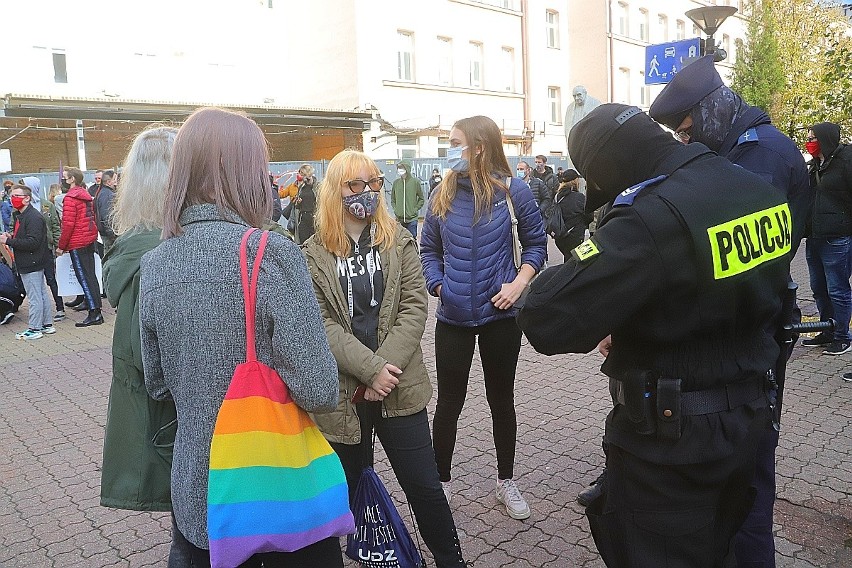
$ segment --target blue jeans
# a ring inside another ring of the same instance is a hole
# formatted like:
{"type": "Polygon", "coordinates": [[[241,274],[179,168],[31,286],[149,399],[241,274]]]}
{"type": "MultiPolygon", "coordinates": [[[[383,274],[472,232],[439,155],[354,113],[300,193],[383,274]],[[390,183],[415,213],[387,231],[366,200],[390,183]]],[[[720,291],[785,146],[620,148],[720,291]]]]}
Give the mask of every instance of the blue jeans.
{"type": "Polygon", "coordinates": [[[834,334],[834,340],[850,341],[849,323],[852,316],[852,288],[849,281],[852,276],[852,236],[831,238],[808,238],[806,242],[806,257],[809,269],[811,287],[821,320],[834,319],[837,325],[834,334]]]}
{"type": "Polygon", "coordinates": [[[417,240],[418,222],[417,217],[415,219],[407,223],[405,223],[400,220],[399,222],[411,233],[415,240],[417,240]]]}

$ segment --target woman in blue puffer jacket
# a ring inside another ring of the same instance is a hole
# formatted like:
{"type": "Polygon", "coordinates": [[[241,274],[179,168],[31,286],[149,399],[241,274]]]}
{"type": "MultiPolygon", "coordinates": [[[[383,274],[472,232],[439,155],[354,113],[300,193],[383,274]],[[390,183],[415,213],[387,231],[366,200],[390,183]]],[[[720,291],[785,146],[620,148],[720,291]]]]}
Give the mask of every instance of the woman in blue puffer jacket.
{"type": "Polygon", "coordinates": [[[546,260],[546,239],[541,216],[528,184],[513,177],[502,147],[502,136],[495,122],[485,116],[475,116],[457,121],[451,130],[448,160],[451,170],[433,194],[421,236],[421,257],[429,293],[441,299],[436,315],[435,344],[438,396],[433,425],[434,446],[439,474],[449,502],[452,496],[450,474],[458,421],[465,399],[475,344],[478,340],[487,398],[491,411],[498,468],[496,496],[513,519],[524,519],[530,516],[530,509],[514,482],[514,461],[517,427],[513,389],[522,333],[515,323],[515,303],[546,260]],[[523,264],[517,270],[513,258],[513,239],[507,197],[511,199],[518,222],[523,264]]]}

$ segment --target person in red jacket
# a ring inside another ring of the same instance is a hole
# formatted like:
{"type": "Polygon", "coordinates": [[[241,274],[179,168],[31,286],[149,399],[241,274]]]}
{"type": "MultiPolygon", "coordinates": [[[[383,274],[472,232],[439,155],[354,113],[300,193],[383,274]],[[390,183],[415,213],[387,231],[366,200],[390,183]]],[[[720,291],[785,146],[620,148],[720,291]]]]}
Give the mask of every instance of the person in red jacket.
{"type": "Polygon", "coordinates": [[[102,324],[104,320],[101,314],[101,293],[95,271],[95,243],[98,233],[93,208],[93,199],[83,184],[83,172],[77,168],[69,167],[64,170],[63,174],[65,181],[72,186],[64,198],[61,231],[56,253],[61,255],[69,251],[76,276],[83,290],[89,314],[83,321],[76,324],[77,328],[102,324]]]}

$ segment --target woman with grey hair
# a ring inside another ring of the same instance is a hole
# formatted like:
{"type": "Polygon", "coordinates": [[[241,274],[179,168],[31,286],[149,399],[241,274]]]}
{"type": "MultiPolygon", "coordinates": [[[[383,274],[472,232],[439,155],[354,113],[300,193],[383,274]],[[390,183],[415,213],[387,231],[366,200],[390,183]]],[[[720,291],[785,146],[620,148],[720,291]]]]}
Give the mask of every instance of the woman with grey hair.
{"type": "MultiPolygon", "coordinates": [[[[125,160],[121,182],[113,207],[113,226],[118,237],[106,255],[103,269],[106,294],[111,304],[116,307],[116,322],[112,345],[113,371],[105,433],[101,487],[101,505],[112,508],[147,511],[171,511],[170,481],[172,450],[177,425],[174,401],[158,401],[149,397],[145,389],[139,330],[138,306],[141,256],[159,244],[163,221],[163,199],[167,183],[169,163],[177,128],[158,126],[147,129],[136,137],[125,160]]],[[[189,548],[175,529],[168,567],[181,568],[190,566],[189,548]]]]}

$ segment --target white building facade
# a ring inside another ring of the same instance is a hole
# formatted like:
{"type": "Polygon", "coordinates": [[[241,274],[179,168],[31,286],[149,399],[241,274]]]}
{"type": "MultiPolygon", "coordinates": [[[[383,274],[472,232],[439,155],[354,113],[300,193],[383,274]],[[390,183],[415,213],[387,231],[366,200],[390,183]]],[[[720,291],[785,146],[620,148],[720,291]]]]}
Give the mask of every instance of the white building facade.
{"type": "MultiPolygon", "coordinates": [[[[283,105],[308,108],[372,111],[374,120],[364,136],[364,150],[376,157],[444,157],[450,125],[460,118],[480,114],[492,117],[504,132],[508,154],[566,155],[563,119],[574,86],[583,84],[594,98],[648,107],[662,87],[644,85],[646,45],[702,35],[683,12],[708,3],[691,0],[316,0],[298,3],[284,0],[152,0],[141,2],[30,0],[2,6],[9,23],[51,20],[57,24],[56,33],[18,34],[0,47],[0,92],[61,97],[93,97],[231,105],[283,105]]],[[[726,21],[715,37],[730,56],[719,68],[729,71],[745,35],[745,21],[739,14],[726,21]]]]}

